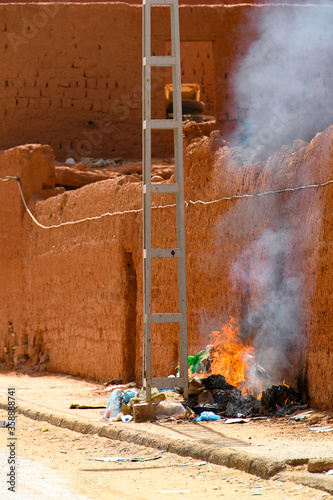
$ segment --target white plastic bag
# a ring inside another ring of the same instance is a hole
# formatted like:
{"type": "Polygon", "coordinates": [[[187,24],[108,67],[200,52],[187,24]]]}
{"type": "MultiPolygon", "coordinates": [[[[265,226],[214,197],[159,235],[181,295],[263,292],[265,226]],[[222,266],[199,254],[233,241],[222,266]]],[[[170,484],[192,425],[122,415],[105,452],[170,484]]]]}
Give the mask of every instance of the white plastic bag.
{"type": "Polygon", "coordinates": [[[121,412],[121,408],[123,399],[123,394],[121,390],[119,389],[115,389],[111,394],[108,400],[104,414],[103,418],[106,420],[110,420],[110,419],[115,417],[121,412]]]}
{"type": "Polygon", "coordinates": [[[159,420],[166,418],[175,417],[181,416],[180,415],[185,412],[185,407],[179,402],[172,401],[168,400],[163,400],[157,405],[156,412],[156,419],[159,420]]]}

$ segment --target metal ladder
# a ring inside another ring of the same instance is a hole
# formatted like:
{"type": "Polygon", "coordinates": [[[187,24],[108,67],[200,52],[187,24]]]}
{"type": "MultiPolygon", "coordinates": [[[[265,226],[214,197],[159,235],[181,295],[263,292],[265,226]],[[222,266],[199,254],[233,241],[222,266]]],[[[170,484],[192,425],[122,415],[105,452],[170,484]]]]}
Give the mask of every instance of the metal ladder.
{"type": "Polygon", "coordinates": [[[178,0],[143,0],[143,17],[142,21],[143,39],[143,80],[142,84],[143,92],[143,257],[144,315],[143,370],[143,385],[146,389],[146,400],[151,399],[151,387],[183,388],[184,398],[188,397],[187,326],[186,279],[185,244],[183,159],[182,134],[182,117],[180,51],[178,0]],[[153,323],[179,323],[179,377],[164,377],[152,378],[151,373],[151,336],[153,323]],[[151,300],[152,260],[158,258],[177,258],[178,288],[178,313],[152,313],[151,300]],[[151,205],[152,194],[171,193],[175,194],[177,248],[152,248],[151,205]],[[175,184],[151,184],[151,144],[152,130],[174,130],[175,184]],[[151,119],[151,67],[172,67],[173,96],[173,119],[151,119]],[[151,6],[157,5],[169,6],[171,19],[171,56],[151,56],[151,6]]]}

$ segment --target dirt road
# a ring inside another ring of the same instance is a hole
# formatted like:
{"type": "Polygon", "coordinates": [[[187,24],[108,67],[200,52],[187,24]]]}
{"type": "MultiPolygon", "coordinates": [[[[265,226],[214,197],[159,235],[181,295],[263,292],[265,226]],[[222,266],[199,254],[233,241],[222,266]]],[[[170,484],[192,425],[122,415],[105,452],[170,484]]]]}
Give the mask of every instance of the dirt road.
{"type": "MultiPolygon", "coordinates": [[[[320,499],[333,498],[329,493],[287,480],[283,473],[274,476],[269,480],[264,480],[252,475],[190,457],[185,457],[124,441],[117,441],[94,434],[84,434],[54,425],[42,420],[37,421],[16,413],[15,454],[18,458],[15,481],[15,493],[8,491],[7,475],[10,471],[8,440],[8,429],[0,427],[0,499],[40,500],[81,500],[157,500],[170,499],[199,500],[220,498],[249,500],[258,495],[265,500],[320,499]],[[109,457],[119,457],[125,461],[116,462],[95,460],[109,457]],[[138,459],[144,461],[128,461],[138,459]]],[[[79,416],[81,410],[69,410],[70,403],[100,404],[108,398],[102,385],[68,377],[50,375],[32,378],[15,374],[1,374],[0,379],[0,401],[7,401],[8,387],[14,385],[17,389],[17,404],[23,404],[49,411],[62,411],[66,416],[72,411],[74,418],[87,421],[100,421],[104,410],[84,410],[85,417],[79,416]]],[[[244,450],[255,450],[259,453],[277,453],[276,448],[281,447],[280,454],[286,449],[285,443],[290,442],[306,445],[304,451],[299,447],[298,454],[320,451],[324,457],[332,450],[332,433],[311,435],[304,424],[281,419],[280,423],[253,422],[250,426],[239,426],[232,431],[230,426],[216,424],[215,429],[222,427],[225,438],[242,440],[229,446],[241,446],[245,439],[253,445],[244,443],[244,450]]],[[[152,424],[131,424],[123,424],[124,428],[161,433],[166,437],[174,435],[177,424],[170,424],[170,429],[152,424]]],[[[0,412],[0,420],[7,420],[7,411],[3,408],[0,412]]],[[[292,469],[302,471],[305,466],[301,466],[292,469]]]]}
{"type": "MultiPolygon", "coordinates": [[[[45,423],[35,421],[19,415],[17,423],[17,452],[19,459],[17,470],[17,497],[23,500],[46,499],[53,499],[130,500],[182,499],[196,500],[220,498],[231,499],[251,499],[255,496],[270,500],[313,499],[318,500],[332,496],[317,490],[290,482],[282,482],[278,479],[265,481],[243,472],[168,453],[160,453],[154,449],[138,446],[131,443],[116,442],[101,437],[80,434],[45,423]],[[105,457],[120,457],[124,459],[155,459],[150,461],[116,463],[96,460],[105,457]]],[[[9,469],[6,445],[7,429],[1,429],[1,499],[15,498],[15,494],[7,490],[5,477],[9,469]]],[[[7,416],[3,409],[0,413],[1,420],[7,416]]]]}

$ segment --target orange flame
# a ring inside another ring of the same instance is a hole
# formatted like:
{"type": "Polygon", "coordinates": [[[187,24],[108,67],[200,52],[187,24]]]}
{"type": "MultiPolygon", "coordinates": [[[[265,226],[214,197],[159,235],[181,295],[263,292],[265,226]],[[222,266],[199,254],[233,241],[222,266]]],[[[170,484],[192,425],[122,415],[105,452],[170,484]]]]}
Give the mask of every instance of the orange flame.
{"type": "Polygon", "coordinates": [[[213,331],[209,337],[211,350],[210,357],[211,362],[210,367],[211,374],[222,374],[225,378],[227,382],[239,388],[244,393],[249,393],[250,391],[246,389],[247,375],[249,368],[248,359],[250,355],[255,355],[255,349],[247,342],[243,342],[240,337],[239,327],[235,318],[230,318],[229,323],[224,326],[220,331],[213,331]]]}

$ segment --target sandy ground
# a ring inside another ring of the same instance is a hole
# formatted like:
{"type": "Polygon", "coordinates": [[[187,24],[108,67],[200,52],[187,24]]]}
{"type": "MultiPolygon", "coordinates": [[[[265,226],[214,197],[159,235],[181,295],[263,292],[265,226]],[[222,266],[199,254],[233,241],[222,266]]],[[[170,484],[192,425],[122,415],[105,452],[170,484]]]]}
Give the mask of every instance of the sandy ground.
{"type": "MultiPolygon", "coordinates": [[[[331,496],[320,491],[290,482],[281,482],[278,478],[266,481],[239,471],[168,453],[161,453],[153,449],[99,437],[80,434],[45,423],[32,420],[19,415],[17,425],[17,453],[19,457],[17,480],[17,493],[19,499],[78,499],[82,498],[105,500],[109,499],[150,500],[169,498],[182,499],[225,498],[230,499],[241,498],[245,500],[259,495],[264,499],[288,500],[297,497],[301,499],[314,499],[331,498],[331,496]],[[151,461],[115,463],[93,460],[104,457],[141,458],[153,458],[157,456],[162,457],[151,461]]],[[[8,455],[5,443],[7,429],[1,429],[1,498],[13,498],[13,494],[7,491],[4,479],[8,466],[6,459],[8,455]]],[[[7,415],[3,409],[0,413],[1,420],[7,415]]]]}
{"type": "MultiPolygon", "coordinates": [[[[263,480],[240,471],[184,457],[129,443],[116,441],[94,435],[85,435],[18,415],[16,453],[20,459],[17,468],[17,498],[24,499],[112,499],[142,499],[151,500],[168,498],[200,500],[204,498],[249,499],[255,496],[275,500],[333,498],[328,493],[283,479],[279,474],[270,480],[263,480]],[[139,462],[107,462],[93,459],[106,457],[137,458],[154,459],[157,455],[161,458],[139,462]]],[[[307,420],[298,422],[284,418],[266,421],[252,421],[246,424],[228,425],[223,422],[211,423],[202,426],[204,430],[213,431],[217,442],[222,446],[250,452],[262,456],[279,456],[294,457],[307,456],[320,457],[333,455],[333,432],[319,433],[308,430],[310,419],[317,420],[317,425],[323,426],[332,422],[330,413],[312,411],[307,420]]],[[[6,400],[8,387],[15,386],[17,403],[50,411],[56,410],[84,421],[102,421],[103,409],[69,410],[70,403],[97,405],[105,405],[110,394],[103,385],[66,376],[52,375],[30,377],[22,374],[0,374],[0,397],[2,402],[6,400]]],[[[129,429],[137,429],[167,437],[187,439],[201,439],[200,433],[196,436],[188,432],[193,424],[189,422],[178,423],[174,421],[161,424],[153,423],[136,424],[114,423],[109,425],[121,425],[129,429]]],[[[8,429],[0,429],[1,440],[0,453],[0,488],[1,498],[13,498],[13,493],[6,490],[6,476],[9,467],[7,441],[8,429]]],[[[0,410],[0,421],[7,418],[6,410],[0,410]]],[[[305,471],[306,465],[299,465],[293,471],[305,471]]]]}
{"type": "MultiPolygon", "coordinates": [[[[309,427],[333,425],[333,414],[329,412],[319,412],[312,409],[306,419],[299,421],[292,420],[288,417],[263,420],[252,420],[247,424],[229,425],[224,423],[226,418],[218,422],[202,423],[199,427],[204,430],[209,429],[213,431],[216,441],[233,448],[278,460],[283,459],[327,457],[333,457],[333,432],[318,433],[313,431],[308,431],[309,427]]],[[[104,409],[70,410],[71,404],[75,404],[105,407],[110,394],[110,388],[100,384],[65,375],[41,375],[29,376],[14,372],[0,374],[0,397],[7,399],[7,388],[12,384],[16,389],[16,403],[44,411],[61,410],[62,414],[91,422],[102,422],[104,409]]],[[[188,432],[193,424],[187,421],[144,423],[136,424],[132,421],[128,424],[116,423],[110,425],[128,426],[129,429],[147,432],[175,439],[200,439],[202,435],[188,432]]]]}

